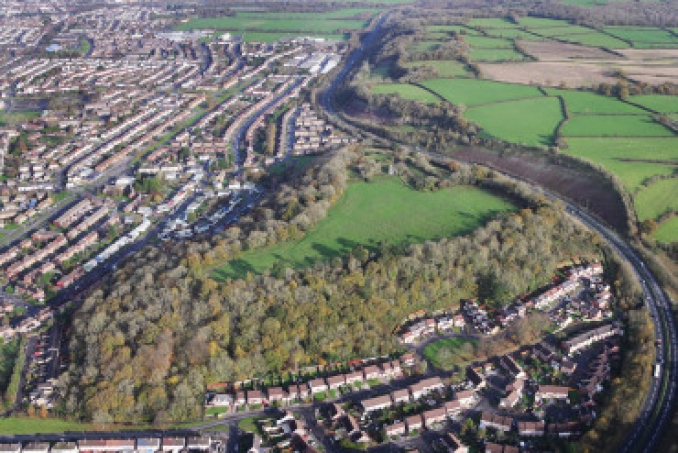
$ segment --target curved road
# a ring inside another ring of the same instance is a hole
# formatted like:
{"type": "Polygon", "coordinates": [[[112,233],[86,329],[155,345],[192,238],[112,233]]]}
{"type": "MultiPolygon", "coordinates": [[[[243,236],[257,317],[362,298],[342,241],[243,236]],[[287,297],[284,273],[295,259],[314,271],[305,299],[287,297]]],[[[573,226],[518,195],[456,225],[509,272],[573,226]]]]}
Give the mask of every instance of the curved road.
{"type": "MultiPolygon", "coordinates": [[[[587,212],[555,194],[542,190],[545,195],[562,202],[566,207],[568,213],[596,232],[625,260],[631,265],[640,280],[643,290],[645,303],[653,320],[655,331],[655,337],[662,342],[657,351],[656,363],[660,366],[660,377],[653,378],[638,418],[628,434],[627,439],[621,447],[621,453],[654,452],[660,438],[672,416],[678,378],[678,360],[676,326],[672,313],[669,299],[654,276],[648,269],[637,253],[618,235],[587,212]]],[[[357,63],[363,59],[365,46],[370,45],[376,37],[388,14],[378,20],[359,48],[353,51],[346,61],[344,66],[320,97],[320,103],[326,114],[340,124],[344,123],[334,110],[331,100],[336,90],[357,63]]],[[[415,151],[437,159],[456,160],[448,156],[417,149],[415,151]]],[[[384,138],[374,137],[383,143],[384,138]]],[[[412,148],[406,145],[399,144],[406,148],[412,148]]]]}

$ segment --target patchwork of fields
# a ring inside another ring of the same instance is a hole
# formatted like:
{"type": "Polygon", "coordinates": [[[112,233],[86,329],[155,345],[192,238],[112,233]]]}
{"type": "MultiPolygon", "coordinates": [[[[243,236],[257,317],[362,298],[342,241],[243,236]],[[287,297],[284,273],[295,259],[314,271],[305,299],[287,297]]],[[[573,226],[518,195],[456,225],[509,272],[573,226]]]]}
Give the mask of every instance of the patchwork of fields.
{"type": "Polygon", "coordinates": [[[373,87],[373,93],[399,93],[403,98],[434,102],[448,101],[465,107],[464,116],[482,128],[481,135],[524,145],[545,147],[564,143],[560,151],[600,165],[618,177],[633,197],[639,220],[653,219],[661,222],[654,238],[667,242],[678,242],[678,223],[666,214],[678,210],[678,135],[678,96],[662,95],[635,95],[621,99],[588,91],[553,87],[567,81],[583,86],[604,82],[616,85],[618,79],[610,72],[610,67],[620,67],[632,81],[678,81],[678,33],[651,27],[614,26],[597,30],[556,20],[527,17],[516,23],[500,18],[471,19],[466,25],[434,25],[427,28],[425,41],[419,41],[409,52],[425,51],[455,39],[468,45],[468,59],[478,65],[487,78],[476,79],[463,62],[449,60],[408,62],[404,67],[430,66],[437,70],[438,78],[421,81],[417,84],[388,84],[388,68],[381,68],[380,84],[373,87]],[[674,121],[673,129],[666,125],[668,121],[674,121]]]}

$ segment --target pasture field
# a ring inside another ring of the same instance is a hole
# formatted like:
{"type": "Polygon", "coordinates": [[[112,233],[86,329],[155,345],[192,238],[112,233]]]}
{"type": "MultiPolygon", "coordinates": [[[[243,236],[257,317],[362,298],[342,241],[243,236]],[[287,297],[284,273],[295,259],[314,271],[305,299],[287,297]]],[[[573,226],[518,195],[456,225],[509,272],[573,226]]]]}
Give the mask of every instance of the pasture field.
{"type": "Polygon", "coordinates": [[[486,28],[498,29],[507,28],[518,28],[519,26],[505,18],[477,18],[469,21],[468,25],[473,27],[486,28]]]}
{"type": "Polygon", "coordinates": [[[678,113],[678,96],[656,95],[637,95],[628,98],[629,101],[650,109],[659,113],[678,113]]]}
{"type": "Polygon", "coordinates": [[[492,62],[515,61],[522,61],[527,59],[524,55],[511,48],[497,49],[475,48],[470,53],[470,58],[475,61],[482,62],[492,62]]]}
{"type": "Polygon", "coordinates": [[[636,208],[639,220],[656,219],[668,209],[678,211],[678,178],[664,179],[653,183],[647,187],[640,190],[635,197],[636,208]]]}
{"type": "Polygon", "coordinates": [[[450,34],[453,32],[456,32],[460,34],[474,35],[478,35],[480,33],[476,30],[462,25],[431,25],[427,27],[427,32],[434,32],[450,34]]]}
{"type": "Polygon", "coordinates": [[[675,216],[670,219],[660,224],[656,231],[654,235],[654,239],[658,241],[667,243],[678,242],[678,216],[675,216]]]}
{"type": "Polygon", "coordinates": [[[566,108],[570,114],[582,115],[591,114],[632,114],[647,115],[646,111],[638,107],[631,105],[616,98],[600,95],[592,92],[568,90],[564,90],[549,88],[544,89],[552,96],[562,96],[566,104],[566,108]]]}
{"type": "Polygon", "coordinates": [[[455,365],[463,362],[473,360],[474,356],[474,346],[478,341],[457,337],[438,340],[428,345],[424,348],[423,355],[437,368],[450,369],[455,365]]]}
{"type": "Polygon", "coordinates": [[[434,32],[428,31],[425,36],[425,40],[428,41],[435,41],[442,42],[449,41],[451,36],[447,33],[441,32],[434,32]]]}
{"type": "Polygon", "coordinates": [[[619,49],[629,48],[631,44],[600,32],[595,32],[590,34],[568,35],[561,35],[556,38],[570,43],[574,43],[595,47],[602,47],[606,48],[619,49]]]}
{"type": "Polygon", "coordinates": [[[669,129],[654,121],[651,116],[647,115],[622,116],[616,115],[598,116],[590,115],[588,116],[576,116],[568,120],[562,128],[563,135],[577,137],[599,137],[670,137],[675,134],[669,129]]]}
{"type": "Polygon", "coordinates": [[[379,9],[361,8],[351,8],[347,9],[341,9],[333,11],[315,13],[295,12],[270,12],[266,13],[252,12],[238,12],[236,17],[243,19],[258,20],[263,16],[267,18],[279,20],[286,19],[299,19],[308,20],[313,17],[316,20],[345,19],[361,19],[370,18],[378,13],[379,9]]]}
{"type": "Polygon", "coordinates": [[[476,48],[496,48],[513,49],[513,43],[507,39],[485,37],[483,36],[465,36],[464,39],[471,45],[476,48]]]}
{"type": "Polygon", "coordinates": [[[7,113],[0,110],[0,127],[8,126],[12,127],[31,120],[40,117],[40,112],[27,112],[7,113]]]}
{"type": "Polygon", "coordinates": [[[420,87],[409,84],[380,84],[374,86],[371,91],[375,94],[397,94],[405,99],[425,102],[430,103],[436,103],[440,102],[440,99],[432,93],[420,87]]]}
{"type": "MultiPolygon", "coordinates": [[[[298,32],[254,32],[247,31],[243,35],[243,41],[248,42],[255,42],[272,43],[284,38],[296,38],[302,35],[298,32]]],[[[348,35],[342,34],[309,33],[313,38],[324,38],[330,40],[340,41],[348,39],[348,35]]]]}
{"type": "Polygon", "coordinates": [[[407,187],[397,178],[383,176],[369,183],[363,182],[351,182],[344,195],[314,229],[299,241],[283,243],[245,253],[240,258],[214,270],[213,277],[219,280],[244,276],[248,271],[261,272],[281,262],[295,268],[305,267],[319,260],[345,255],[359,245],[374,249],[382,240],[392,244],[415,243],[431,239],[467,234],[499,213],[516,209],[508,201],[477,188],[460,186],[433,192],[418,192],[407,187]]]}
{"type": "Polygon", "coordinates": [[[596,31],[589,28],[583,26],[567,25],[568,26],[563,26],[543,28],[537,28],[529,27],[529,31],[536,34],[547,37],[551,37],[566,36],[584,34],[589,34],[596,31]]]}
{"type": "Polygon", "coordinates": [[[469,79],[434,79],[422,82],[422,85],[437,93],[454,104],[471,106],[502,101],[534,97],[543,97],[541,91],[536,87],[525,85],[501,83],[487,80],[469,79]]]}
{"type": "Polygon", "coordinates": [[[76,422],[67,421],[62,419],[51,419],[10,417],[0,419],[0,434],[5,435],[27,435],[41,433],[62,433],[70,431],[89,431],[93,430],[93,425],[76,422]]]}
{"type": "Polygon", "coordinates": [[[555,130],[563,118],[559,99],[550,97],[518,100],[470,108],[465,111],[464,116],[482,127],[484,133],[493,137],[516,143],[520,143],[530,146],[548,146],[553,144],[555,130]]]}
{"type": "Polygon", "coordinates": [[[521,27],[532,28],[562,27],[568,27],[572,25],[568,21],[562,20],[551,19],[534,17],[521,17],[519,22],[521,27]]]}
{"type": "Polygon", "coordinates": [[[671,43],[678,44],[678,38],[667,31],[658,28],[648,27],[634,27],[612,26],[610,27],[605,27],[603,30],[622,39],[634,42],[655,43],[671,43]]]}
{"type": "Polygon", "coordinates": [[[176,30],[211,29],[223,30],[236,33],[246,31],[256,31],[263,32],[267,31],[284,32],[315,32],[332,34],[344,29],[359,29],[365,26],[366,20],[356,20],[336,19],[320,20],[315,18],[313,14],[309,14],[307,18],[285,19],[268,18],[264,13],[255,17],[243,18],[239,15],[232,17],[202,18],[195,19],[177,26],[176,30]]]}
{"type": "Polygon", "coordinates": [[[655,175],[671,175],[678,166],[678,138],[567,138],[568,148],[562,152],[592,161],[601,165],[620,178],[630,192],[640,189],[643,181],[655,175]]]}
{"type": "Polygon", "coordinates": [[[423,52],[435,51],[439,47],[441,43],[440,41],[419,41],[421,42],[416,42],[412,48],[412,51],[416,53],[423,52]]]}
{"type": "Polygon", "coordinates": [[[429,66],[434,68],[437,70],[440,77],[451,77],[468,76],[469,72],[466,68],[464,64],[457,61],[443,60],[429,60],[425,61],[409,62],[404,65],[407,67],[416,67],[429,66]]]}
{"type": "Polygon", "coordinates": [[[541,36],[537,36],[526,31],[519,29],[487,29],[486,33],[490,36],[501,38],[514,39],[532,41],[537,41],[545,39],[541,36]]]}

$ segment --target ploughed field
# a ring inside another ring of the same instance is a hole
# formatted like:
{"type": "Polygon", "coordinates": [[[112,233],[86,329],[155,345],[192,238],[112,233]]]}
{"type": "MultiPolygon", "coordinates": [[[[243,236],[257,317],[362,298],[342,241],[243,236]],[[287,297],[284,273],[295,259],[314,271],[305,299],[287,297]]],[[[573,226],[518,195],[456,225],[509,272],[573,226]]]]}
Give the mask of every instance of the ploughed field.
{"type": "Polygon", "coordinates": [[[436,77],[414,83],[401,83],[389,78],[388,67],[379,67],[378,80],[372,79],[371,88],[374,94],[397,94],[404,98],[428,103],[445,101],[465,106],[464,117],[478,125],[482,136],[547,150],[561,144],[557,150],[597,164],[618,177],[632,198],[639,221],[654,220],[660,224],[653,236],[661,242],[678,242],[678,223],[673,218],[678,197],[678,96],[656,94],[636,95],[621,93],[605,95],[590,90],[602,82],[617,85],[616,70],[633,82],[658,83],[667,82],[678,83],[678,33],[653,27],[618,26],[595,29],[558,20],[527,17],[515,23],[503,18],[473,19],[462,25],[431,25],[426,28],[426,41],[415,42],[406,52],[414,54],[461,40],[466,43],[469,62],[477,66],[481,77],[476,76],[469,65],[457,60],[436,60],[426,54],[404,64],[405,68],[427,66],[437,71],[436,77]],[[418,49],[424,42],[429,49],[418,49]]]}
{"type": "Polygon", "coordinates": [[[344,256],[359,245],[373,250],[383,242],[394,245],[423,242],[427,240],[467,234],[502,212],[516,209],[511,203],[486,191],[474,187],[462,186],[445,189],[435,192],[420,192],[405,186],[398,178],[382,176],[371,182],[351,182],[342,198],[330,209],[328,215],[300,240],[283,243],[245,253],[240,257],[213,271],[213,277],[219,280],[244,277],[247,272],[259,273],[279,263],[292,268],[307,267],[320,260],[344,256]]]}

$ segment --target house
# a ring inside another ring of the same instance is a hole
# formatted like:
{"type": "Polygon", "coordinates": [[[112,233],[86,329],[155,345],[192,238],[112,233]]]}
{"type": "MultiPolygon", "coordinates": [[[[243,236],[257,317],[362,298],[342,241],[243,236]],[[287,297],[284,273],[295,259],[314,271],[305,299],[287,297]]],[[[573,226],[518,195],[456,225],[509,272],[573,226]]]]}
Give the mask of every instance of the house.
{"type": "Polygon", "coordinates": [[[517,403],[520,399],[521,395],[516,391],[514,390],[508,395],[500,400],[499,406],[503,408],[513,408],[517,403]]]}
{"type": "Polygon", "coordinates": [[[186,443],[186,448],[189,450],[194,450],[209,451],[211,443],[211,438],[208,436],[195,436],[193,437],[188,437],[186,443]]]}
{"type": "Polygon", "coordinates": [[[0,453],[20,453],[21,451],[21,444],[19,443],[0,443],[0,453]]]}
{"type": "Polygon", "coordinates": [[[234,396],[231,394],[215,394],[212,398],[209,403],[211,406],[220,407],[224,407],[232,405],[234,402],[234,396]]]}
{"type": "Polygon", "coordinates": [[[311,393],[309,389],[304,386],[300,385],[296,386],[290,387],[290,396],[296,399],[300,400],[304,400],[308,399],[311,395],[311,393]]]}
{"type": "Polygon", "coordinates": [[[24,445],[21,452],[32,453],[48,453],[50,449],[50,444],[45,442],[29,442],[24,445]]]}
{"type": "Polygon", "coordinates": [[[288,402],[291,400],[291,396],[286,392],[284,391],[282,387],[271,387],[267,389],[268,401],[269,403],[278,402],[288,402]]]}
{"type": "Polygon", "coordinates": [[[485,452],[488,453],[503,453],[504,449],[503,445],[490,442],[485,443],[485,452]]]}
{"type": "Polygon", "coordinates": [[[475,389],[470,389],[464,391],[458,392],[456,396],[462,408],[468,409],[474,405],[477,399],[477,397],[475,389]]]}
{"type": "Polygon", "coordinates": [[[504,445],[504,453],[519,453],[520,451],[518,447],[510,445],[504,445]]]}
{"type": "Polygon", "coordinates": [[[515,378],[525,378],[526,374],[520,365],[515,361],[511,355],[506,355],[501,357],[499,361],[502,368],[508,372],[512,376],[515,378]]]}
{"type": "Polygon", "coordinates": [[[410,400],[410,394],[408,389],[403,389],[399,390],[396,390],[392,392],[392,397],[394,404],[404,403],[408,403],[410,400]]]}
{"type": "Polygon", "coordinates": [[[408,366],[414,366],[416,362],[416,359],[413,353],[405,353],[407,354],[403,354],[400,358],[400,361],[403,365],[408,366]]]}
{"type": "Polygon", "coordinates": [[[185,448],[185,439],[180,437],[162,437],[162,451],[165,452],[178,453],[185,448]]]}
{"type": "Polygon", "coordinates": [[[52,446],[51,451],[53,453],[79,453],[79,451],[76,442],[57,442],[52,446]]]}
{"type": "Polygon", "coordinates": [[[359,371],[355,371],[355,372],[345,374],[344,377],[345,383],[348,385],[352,385],[356,383],[361,382],[362,383],[364,379],[363,374],[363,373],[359,371]]]}
{"type": "Polygon", "coordinates": [[[462,411],[462,407],[460,401],[455,399],[455,400],[445,402],[444,407],[448,416],[452,416],[458,414],[462,411]]]}
{"type": "Polygon", "coordinates": [[[448,453],[468,453],[468,448],[461,443],[457,436],[450,432],[449,432],[442,436],[443,443],[447,446],[448,453]]]}
{"type": "Polygon", "coordinates": [[[417,399],[426,394],[436,390],[444,389],[444,385],[440,377],[435,377],[425,379],[419,382],[408,387],[413,399],[417,399]]]}
{"type": "Polygon", "coordinates": [[[499,431],[508,432],[512,429],[513,422],[512,418],[488,412],[481,412],[480,426],[495,429],[499,431]]]}
{"type": "Polygon", "coordinates": [[[333,390],[341,387],[345,385],[346,383],[344,376],[345,375],[338,375],[336,376],[332,376],[327,378],[327,382],[329,389],[333,390]]]}
{"type": "Polygon", "coordinates": [[[572,422],[558,423],[550,423],[548,431],[550,435],[560,437],[571,437],[580,435],[582,432],[581,425],[579,422],[571,421],[572,422]]]}
{"type": "Polygon", "coordinates": [[[361,404],[364,412],[367,413],[388,408],[392,406],[392,401],[390,395],[381,396],[365,400],[363,400],[361,404]]]}
{"type": "Polygon", "coordinates": [[[607,324],[575,336],[563,342],[562,346],[565,352],[570,355],[595,343],[616,335],[623,335],[623,330],[617,324],[613,323],[611,324],[607,324]]]}
{"type": "Polygon", "coordinates": [[[405,423],[407,424],[408,430],[411,434],[413,432],[412,431],[421,429],[423,426],[423,421],[421,415],[415,415],[407,417],[406,416],[405,423]]]}
{"type": "Polygon", "coordinates": [[[322,378],[317,378],[308,382],[308,386],[312,394],[327,391],[328,388],[326,383],[325,382],[322,378]]]}
{"type": "Polygon", "coordinates": [[[137,438],[137,447],[136,449],[137,453],[153,453],[157,452],[160,448],[160,438],[137,438]]]}
{"type": "Polygon", "coordinates": [[[545,431],[545,427],[544,422],[540,421],[536,422],[517,422],[518,431],[519,435],[529,437],[543,436],[545,431]]]}
{"type": "Polygon", "coordinates": [[[264,400],[262,392],[259,390],[250,390],[248,391],[247,392],[247,401],[249,405],[258,405],[262,404],[264,400]]]}
{"type": "Polygon", "coordinates": [[[246,395],[245,391],[241,390],[240,390],[235,393],[234,401],[234,405],[241,406],[247,403],[246,395]]]}
{"type": "Polygon", "coordinates": [[[468,367],[466,371],[466,376],[473,384],[477,388],[484,388],[487,384],[485,379],[476,369],[472,367],[468,367]]]}
{"type": "Polygon", "coordinates": [[[391,437],[404,435],[406,431],[406,426],[404,422],[400,422],[392,425],[389,425],[385,427],[385,431],[387,436],[391,437]]]}
{"type": "Polygon", "coordinates": [[[385,376],[381,366],[377,365],[371,365],[364,368],[363,372],[365,380],[381,379],[385,376]]]}
{"type": "Polygon", "coordinates": [[[444,407],[440,408],[433,409],[426,411],[421,414],[425,425],[429,430],[433,426],[440,423],[444,422],[447,416],[447,413],[444,407]]]}
{"type": "Polygon", "coordinates": [[[552,400],[567,399],[569,394],[569,387],[564,386],[546,385],[540,385],[539,388],[535,394],[535,400],[543,400],[547,399],[552,400]]]}
{"type": "Polygon", "coordinates": [[[560,371],[565,374],[568,375],[572,375],[575,371],[577,367],[577,363],[568,359],[564,359],[561,363],[560,367],[560,371]]]}

